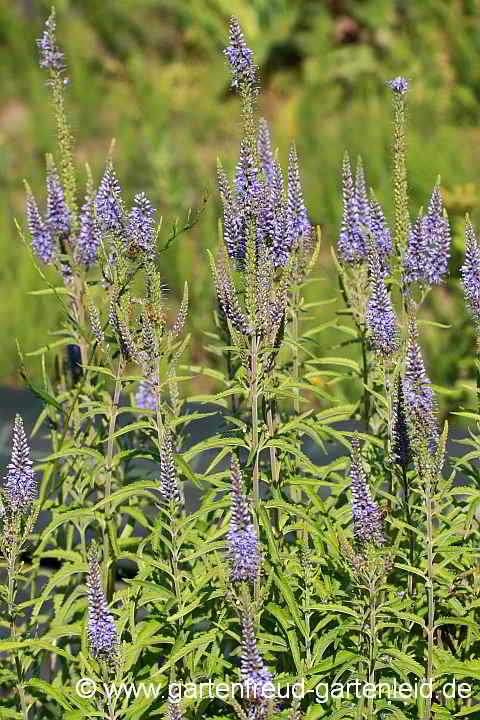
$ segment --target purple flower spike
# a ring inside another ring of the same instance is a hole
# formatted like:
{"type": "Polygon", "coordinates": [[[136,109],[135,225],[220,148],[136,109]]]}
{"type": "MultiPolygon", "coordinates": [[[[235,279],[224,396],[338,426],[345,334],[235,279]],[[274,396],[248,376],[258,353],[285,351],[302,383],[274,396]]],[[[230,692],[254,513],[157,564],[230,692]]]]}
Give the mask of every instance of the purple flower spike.
{"type": "Polygon", "coordinates": [[[106,168],[95,199],[96,213],[97,220],[101,228],[105,232],[121,233],[124,229],[125,223],[123,204],[121,194],[121,188],[111,161],[109,161],[106,168]]]}
{"type": "Polygon", "coordinates": [[[224,314],[235,330],[246,336],[251,334],[252,330],[249,326],[247,318],[239,304],[235,289],[230,276],[227,263],[224,252],[220,249],[216,265],[212,266],[218,301],[224,314]]]}
{"type": "Polygon", "coordinates": [[[257,648],[256,636],[254,622],[253,618],[250,612],[243,610],[241,617],[242,632],[241,653],[241,672],[242,678],[245,688],[245,695],[255,703],[257,712],[252,716],[257,720],[266,716],[268,709],[268,699],[271,698],[272,680],[272,675],[265,665],[257,648]]]}
{"type": "Polygon", "coordinates": [[[409,335],[405,359],[405,369],[403,381],[403,392],[407,416],[414,428],[423,427],[429,435],[428,443],[430,452],[435,452],[438,436],[435,417],[435,398],[431,382],[427,374],[420,346],[417,339],[418,335],[415,320],[410,320],[409,335]]]}
{"type": "Polygon", "coordinates": [[[32,247],[36,255],[46,264],[50,263],[53,259],[56,253],[56,247],[51,234],[39,211],[36,201],[30,190],[27,190],[27,217],[28,225],[32,240],[32,247]]]}
{"type": "Polygon", "coordinates": [[[154,247],[155,237],[155,219],[156,209],[151,206],[151,203],[143,192],[136,195],[134,199],[134,205],[130,212],[128,220],[128,233],[134,245],[142,251],[148,254],[152,253],[154,247]]]}
{"type": "Polygon", "coordinates": [[[243,229],[243,223],[237,206],[236,199],[233,198],[229,181],[223,168],[219,162],[217,170],[217,180],[219,193],[223,203],[224,212],[223,215],[223,227],[224,239],[227,249],[228,256],[239,261],[244,257],[245,249],[245,239],[243,229]]]}
{"type": "Polygon", "coordinates": [[[254,159],[246,142],[242,141],[240,149],[239,160],[236,169],[235,187],[239,205],[247,211],[253,211],[261,189],[261,184],[258,178],[257,170],[254,159]]]}
{"type": "Polygon", "coordinates": [[[184,716],[184,711],[181,706],[179,706],[177,702],[171,701],[169,699],[167,711],[165,714],[165,720],[183,720],[184,716]]]}
{"type": "Polygon", "coordinates": [[[64,237],[68,236],[70,228],[70,221],[69,212],[66,206],[63,188],[56,169],[53,165],[48,169],[46,182],[47,186],[47,224],[52,234],[64,237]]]}
{"type": "Polygon", "coordinates": [[[407,250],[404,257],[404,276],[405,284],[410,284],[417,280],[423,279],[425,271],[425,261],[428,249],[424,218],[420,215],[409,229],[407,250]]]}
{"type": "Polygon", "coordinates": [[[105,598],[100,568],[95,547],[92,547],[89,553],[89,570],[87,582],[88,592],[88,639],[91,656],[111,663],[115,660],[117,642],[115,622],[113,617],[109,612],[107,603],[105,598]]]}
{"type": "Polygon", "coordinates": [[[177,474],[173,457],[171,434],[167,431],[162,432],[162,444],[160,448],[160,459],[161,463],[160,472],[159,492],[163,500],[168,503],[173,502],[180,503],[181,499],[177,479],[177,474]]]}
{"type": "Polygon", "coordinates": [[[345,153],[343,161],[342,177],[343,197],[343,216],[338,243],[338,247],[339,253],[343,261],[348,264],[354,264],[362,262],[366,256],[366,248],[365,233],[361,232],[358,224],[359,220],[358,202],[353,180],[349,155],[345,153]]]}
{"type": "Polygon", "coordinates": [[[240,467],[236,458],[232,458],[231,473],[232,514],[227,535],[227,557],[230,567],[230,577],[232,581],[237,582],[243,581],[254,582],[258,576],[261,560],[258,550],[258,545],[256,533],[246,499],[240,467]]]}
{"type": "Polygon", "coordinates": [[[480,334],[480,249],[473,225],[467,216],[465,228],[465,260],[461,270],[466,305],[472,315],[475,325],[477,334],[480,334]]]}
{"type": "Polygon", "coordinates": [[[380,544],[385,542],[383,531],[383,515],[378,505],[373,499],[366,477],[361,458],[358,438],[354,437],[352,441],[352,450],[350,476],[351,480],[353,532],[355,541],[360,544],[380,544]]]}
{"type": "Polygon", "coordinates": [[[36,41],[38,47],[40,52],[40,67],[54,70],[58,72],[63,72],[65,68],[64,59],[64,55],[60,50],[56,44],[55,32],[56,28],[55,13],[53,10],[45,24],[45,29],[41,38],[36,41]]]}
{"type": "Polygon", "coordinates": [[[295,146],[291,145],[289,153],[288,168],[288,188],[287,201],[286,232],[288,249],[293,249],[300,237],[307,237],[311,235],[311,226],[309,222],[306,208],[304,202],[303,193],[300,178],[300,174],[297,154],[295,146]]]}
{"type": "Polygon", "coordinates": [[[361,158],[359,158],[357,164],[355,179],[355,189],[356,207],[358,216],[359,232],[362,233],[362,225],[366,228],[370,228],[370,203],[368,198],[365,174],[361,158]]]}
{"type": "Polygon", "coordinates": [[[272,240],[272,254],[275,267],[284,267],[288,260],[287,223],[287,211],[285,199],[284,179],[282,170],[280,164],[275,159],[274,164],[273,184],[270,199],[270,205],[268,218],[269,228],[269,234],[272,240]]]}
{"type": "Polygon", "coordinates": [[[375,198],[372,198],[369,203],[369,230],[374,239],[382,267],[385,272],[388,270],[388,259],[392,252],[392,242],[391,231],[387,226],[384,213],[381,206],[375,198]]]}
{"type": "Polygon", "coordinates": [[[272,150],[271,137],[267,121],[263,118],[260,118],[258,125],[257,144],[257,153],[260,165],[266,182],[270,188],[273,184],[274,176],[274,159],[272,150]]]}
{"type": "Polygon", "coordinates": [[[392,441],[393,461],[404,466],[408,466],[411,456],[411,451],[405,409],[405,403],[401,381],[397,379],[393,396],[392,419],[392,441]]]}
{"type": "Polygon", "coordinates": [[[450,255],[451,235],[448,221],[443,212],[443,202],[439,185],[436,185],[432,193],[428,209],[428,213],[425,219],[425,231],[428,241],[429,251],[426,266],[426,279],[429,284],[440,284],[448,273],[448,262],[450,255]]]}
{"type": "Polygon", "coordinates": [[[96,264],[98,247],[100,247],[100,236],[99,229],[96,223],[94,213],[94,205],[93,196],[86,199],[82,208],[80,218],[80,230],[77,240],[76,238],[75,257],[76,261],[87,268],[92,267],[96,264]]]}
{"type": "Polygon", "coordinates": [[[450,254],[451,234],[448,221],[443,212],[443,202],[438,184],[434,189],[430,200],[427,215],[418,217],[415,223],[410,229],[408,237],[408,245],[404,260],[405,281],[407,285],[415,281],[429,285],[440,284],[448,273],[448,261],[450,254]]]}
{"type": "Polygon", "coordinates": [[[154,411],[156,410],[156,395],[152,384],[147,380],[142,380],[139,384],[135,397],[135,407],[147,410],[154,411]]]}
{"type": "Polygon", "coordinates": [[[6,482],[4,490],[9,509],[13,513],[19,513],[27,515],[31,512],[32,506],[37,497],[37,484],[34,475],[33,464],[30,458],[30,452],[21,416],[17,414],[14,423],[12,449],[10,462],[7,468],[6,482]]]}
{"type": "Polygon", "coordinates": [[[231,87],[236,90],[239,89],[249,89],[252,91],[256,91],[256,67],[253,62],[253,55],[252,50],[248,48],[245,38],[237,19],[232,17],[229,24],[229,45],[224,49],[224,54],[229,64],[232,76],[231,87]]]}
{"type": "Polygon", "coordinates": [[[381,265],[376,249],[372,248],[369,259],[370,291],[367,307],[367,323],[373,348],[376,352],[385,357],[392,356],[398,349],[399,343],[396,317],[390,296],[386,288],[381,265]]]}
{"type": "Polygon", "coordinates": [[[386,82],[387,86],[396,94],[405,95],[408,91],[408,79],[402,76],[398,76],[393,79],[386,82]]]}

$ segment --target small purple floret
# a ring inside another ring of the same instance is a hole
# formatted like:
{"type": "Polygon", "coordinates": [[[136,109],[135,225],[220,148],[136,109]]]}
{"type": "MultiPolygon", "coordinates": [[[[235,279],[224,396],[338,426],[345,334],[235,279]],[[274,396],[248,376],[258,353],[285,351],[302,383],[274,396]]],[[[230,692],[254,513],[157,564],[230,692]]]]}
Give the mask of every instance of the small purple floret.
{"type": "Polygon", "coordinates": [[[139,384],[135,397],[135,406],[146,410],[155,411],[156,409],[156,395],[152,384],[147,380],[142,380],[139,384]]]}
{"type": "Polygon", "coordinates": [[[396,94],[405,95],[408,91],[408,79],[402,76],[398,76],[386,82],[387,86],[396,94]]]}

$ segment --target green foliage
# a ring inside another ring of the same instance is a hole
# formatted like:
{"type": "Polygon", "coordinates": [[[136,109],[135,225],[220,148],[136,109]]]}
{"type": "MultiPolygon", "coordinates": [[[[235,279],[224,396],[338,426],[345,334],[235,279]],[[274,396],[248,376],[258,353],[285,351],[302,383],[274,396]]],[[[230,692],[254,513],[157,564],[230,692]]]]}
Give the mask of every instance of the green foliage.
{"type": "MultiPolygon", "coordinates": [[[[290,137],[295,137],[303,171],[306,199],[313,220],[325,229],[321,264],[326,270],[322,297],[332,297],[331,266],[328,246],[337,236],[341,211],[339,193],[341,158],[346,148],[353,157],[368,148],[368,181],[378,189],[379,198],[390,211],[390,109],[385,80],[400,72],[413,80],[409,109],[410,212],[415,217],[440,173],[457,235],[454,263],[458,267],[462,246],[462,225],[456,214],[477,210],[478,86],[478,8],[472,3],[439,2],[410,3],[398,11],[390,0],[371,0],[339,6],[325,3],[239,0],[234,8],[254,47],[265,92],[261,110],[272,123],[282,157],[286,157],[290,137]]],[[[201,204],[205,186],[213,190],[215,156],[220,155],[231,168],[240,131],[230,122],[232,107],[221,50],[226,38],[226,23],[233,7],[225,2],[146,0],[120,3],[66,0],[57,7],[71,76],[67,99],[80,161],[91,156],[93,176],[98,181],[112,136],[117,139],[116,165],[121,179],[132,195],[142,187],[167,221],[201,204]]],[[[25,352],[43,344],[59,318],[54,302],[45,297],[25,305],[24,293],[37,288],[34,269],[25,262],[11,218],[24,222],[22,175],[38,187],[54,130],[43,75],[37,68],[34,41],[49,10],[49,2],[1,4],[0,78],[4,99],[0,121],[2,201],[2,284],[5,299],[0,310],[0,326],[7,337],[16,336],[25,352]]],[[[167,250],[165,282],[172,288],[171,305],[179,301],[183,279],[189,280],[193,312],[189,318],[196,340],[211,321],[203,300],[211,291],[203,250],[215,244],[216,203],[213,192],[207,213],[195,231],[167,250]]],[[[455,281],[447,293],[437,290],[427,304],[428,318],[455,326],[454,359],[446,334],[432,328],[427,333],[427,354],[439,351],[433,380],[450,387],[474,373],[468,358],[468,324],[460,305],[455,281]]],[[[1,355],[0,376],[13,380],[19,363],[13,344],[1,355]]],[[[339,335],[327,328],[324,343],[335,344],[339,335]]],[[[316,301],[320,288],[311,286],[307,297],[316,301]]]]}

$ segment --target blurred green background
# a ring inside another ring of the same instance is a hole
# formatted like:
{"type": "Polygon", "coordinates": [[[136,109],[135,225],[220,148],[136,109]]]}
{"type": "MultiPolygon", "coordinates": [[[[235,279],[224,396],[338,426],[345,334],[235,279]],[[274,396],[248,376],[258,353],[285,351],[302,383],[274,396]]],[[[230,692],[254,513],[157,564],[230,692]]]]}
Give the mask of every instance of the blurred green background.
{"type": "MultiPolygon", "coordinates": [[[[229,16],[233,13],[239,18],[260,67],[262,83],[261,111],[271,123],[284,167],[290,139],[296,139],[310,218],[322,226],[324,239],[319,272],[323,279],[309,290],[319,299],[335,294],[329,246],[335,242],[341,214],[340,171],[343,150],[363,156],[369,181],[391,217],[391,97],[384,81],[399,73],[410,77],[408,155],[412,215],[426,202],[439,173],[455,237],[449,284],[431,293],[422,317],[453,325],[449,330],[426,326],[424,335],[432,380],[450,388],[473,376],[471,324],[465,312],[457,276],[463,253],[463,215],[467,211],[480,221],[480,4],[474,0],[316,0],[57,0],[57,40],[66,52],[71,80],[67,91],[68,109],[76,138],[79,171],[87,159],[98,182],[112,136],[116,138],[115,164],[128,197],[143,188],[151,198],[166,222],[200,204],[205,187],[210,189],[209,205],[199,224],[164,255],[164,275],[174,303],[186,278],[191,288],[190,328],[193,332],[192,357],[195,362],[206,360],[203,331],[211,327],[212,288],[204,249],[215,244],[219,208],[215,185],[216,157],[232,169],[241,131],[238,101],[229,91],[229,78],[223,55],[229,16]]],[[[0,0],[0,200],[1,246],[0,283],[1,383],[18,383],[15,337],[26,352],[44,343],[59,321],[55,302],[26,294],[42,286],[15,232],[13,217],[25,224],[22,178],[27,178],[41,201],[44,195],[44,155],[54,149],[54,127],[44,73],[38,69],[35,38],[39,36],[52,3],[39,0],[0,0]]],[[[326,355],[338,337],[318,336],[326,355]]],[[[336,308],[328,304],[322,312],[329,316],[336,308]]]]}

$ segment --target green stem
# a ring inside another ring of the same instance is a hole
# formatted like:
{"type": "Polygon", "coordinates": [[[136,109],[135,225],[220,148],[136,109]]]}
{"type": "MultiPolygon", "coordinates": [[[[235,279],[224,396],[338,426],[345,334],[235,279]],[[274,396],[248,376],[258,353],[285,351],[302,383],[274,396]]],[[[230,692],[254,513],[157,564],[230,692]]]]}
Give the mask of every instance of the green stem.
{"type": "MultiPolygon", "coordinates": [[[[414,558],[415,540],[412,522],[412,518],[410,506],[410,499],[409,486],[407,472],[407,468],[405,464],[402,464],[402,479],[404,494],[404,501],[406,518],[409,528],[408,532],[409,538],[409,555],[410,565],[414,567],[414,558]]],[[[414,582],[413,573],[408,573],[408,593],[411,598],[413,596],[414,582]]]]}
{"type": "MultiPolygon", "coordinates": [[[[277,460],[276,451],[276,447],[270,447],[269,451],[272,481],[272,488],[276,490],[279,486],[279,477],[280,471],[279,464],[277,460]]],[[[272,406],[271,401],[268,401],[267,414],[267,422],[269,434],[271,438],[274,436],[275,428],[273,417],[272,406]]],[[[278,508],[272,508],[272,524],[278,535],[280,530],[279,523],[279,512],[278,508]]]]}
{"type": "MultiPolygon", "coordinates": [[[[77,276],[75,276],[75,311],[77,322],[82,329],[86,326],[86,320],[85,309],[83,301],[83,296],[84,292],[82,280],[77,276]]],[[[87,364],[88,350],[88,345],[83,337],[81,335],[79,344],[80,346],[81,360],[83,365],[87,364]]]]}
{"type": "Polygon", "coordinates": [[[476,335],[476,380],[477,402],[477,408],[480,413],[480,335],[476,335]]]}
{"type": "MultiPolygon", "coordinates": [[[[177,601],[178,610],[182,610],[183,604],[181,589],[181,581],[178,569],[179,561],[178,530],[176,519],[176,513],[178,509],[172,502],[168,515],[170,522],[170,534],[172,551],[171,554],[171,562],[175,593],[177,601]]],[[[159,453],[164,441],[164,434],[165,430],[161,410],[161,404],[160,387],[157,385],[155,394],[156,402],[157,435],[159,447],[159,453]]]]}
{"type": "MultiPolygon", "coordinates": [[[[376,590],[374,580],[371,579],[369,589],[369,604],[370,626],[369,662],[369,683],[374,686],[375,683],[375,671],[377,648],[376,608],[376,590]]],[[[374,697],[368,697],[368,714],[369,720],[373,720],[374,716],[374,697]]]]}
{"type": "MultiPolygon", "coordinates": [[[[16,627],[15,596],[16,592],[15,573],[15,556],[11,554],[8,564],[8,596],[7,600],[10,623],[10,639],[14,641],[16,634],[16,627]]],[[[28,711],[24,686],[23,681],[23,674],[19,654],[15,654],[15,665],[17,676],[17,687],[19,695],[21,710],[24,720],[28,720],[28,711]]]]}
{"type": "MultiPolygon", "coordinates": [[[[291,310],[292,318],[292,336],[294,341],[293,356],[293,377],[295,382],[297,382],[299,378],[299,363],[298,340],[298,335],[299,331],[298,320],[299,290],[297,286],[293,294],[291,310]]],[[[300,393],[299,388],[295,387],[294,390],[294,410],[296,414],[300,414],[300,393]]]]}
{"type": "Polygon", "coordinates": [[[104,554],[104,571],[107,602],[111,601],[113,595],[116,566],[112,543],[109,530],[113,533],[116,532],[114,517],[111,516],[111,508],[109,500],[111,494],[113,471],[112,464],[113,454],[114,436],[122,382],[121,377],[123,370],[123,360],[121,356],[118,362],[110,422],[107,446],[105,487],[104,496],[106,501],[105,508],[104,554]],[[111,564],[109,570],[109,562],[111,559],[111,564]]]}
{"type": "MultiPolygon", "coordinates": [[[[434,628],[435,603],[434,598],[433,575],[433,513],[431,491],[431,482],[430,473],[426,472],[425,499],[425,504],[427,531],[427,582],[426,584],[428,607],[427,642],[428,640],[427,653],[427,663],[426,682],[429,684],[433,677],[434,628]]],[[[430,720],[431,716],[431,707],[432,699],[429,694],[425,702],[425,707],[424,720],[430,720]]]]}
{"type": "MultiPolygon", "coordinates": [[[[175,591],[177,601],[178,611],[182,611],[184,606],[181,588],[181,579],[179,571],[180,549],[178,542],[178,528],[176,520],[176,513],[178,508],[172,506],[170,509],[170,516],[171,522],[170,527],[172,546],[171,560],[175,591]]],[[[180,619],[178,622],[178,630],[180,630],[180,619]]]]}
{"type": "Polygon", "coordinates": [[[258,379],[257,375],[258,369],[258,343],[255,330],[252,335],[251,344],[251,410],[252,432],[252,450],[255,454],[255,461],[252,481],[253,483],[253,494],[254,504],[257,510],[260,498],[259,485],[259,465],[257,449],[258,447],[258,379]]]}
{"type": "MultiPolygon", "coordinates": [[[[89,371],[85,371],[80,382],[76,387],[74,396],[63,425],[63,431],[58,444],[55,448],[55,452],[59,452],[63,448],[73,412],[76,407],[79,398],[85,386],[87,380],[87,376],[89,371]]],[[[46,500],[49,496],[49,492],[50,478],[55,478],[57,475],[57,471],[59,460],[55,460],[52,472],[49,477],[48,482],[43,486],[39,501],[39,512],[41,511],[46,500]]],[[[90,352],[87,364],[91,365],[99,342],[95,341],[90,352]]],[[[54,486],[53,491],[54,496],[63,483],[63,477],[59,482],[54,486]]]]}
{"type": "Polygon", "coordinates": [[[311,619],[312,613],[309,609],[311,600],[310,585],[308,549],[308,532],[306,527],[303,528],[303,534],[305,573],[305,592],[304,596],[305,602],[304,610],[306,631],[306,664],[308,669],[310,669],[312,665],[312,646],[311,619]]]}
{"type": "MultiPolygon", "coordinates": [[[[107,693],[107,702],[106,702],[108,710],[108,720],[116,720],[116,715],[114,706],[112,701],[113,699],[113,692],[111,693],[107,693]]],[[[112,685],[110,682],[110,677],[106,665],[104,665],[103,672],[103,679],[106,687],[110,686],[113,691],[112,685]]]]}
{"type": "Polygon", "coordinates": [[[368,390],[369,375],[368,368],[368,363],[366,345],[366,335],[365,331],[359,327],[360,338],[362,351],[362,375],[364,387],[364,408],[366,432],[369,433],[370,429],[370,394],[368,390]]]}
{"type": "Polygon", "coordinates": [[[406,157],[405,107],[405,100],[402,94],[394,93],[393,112],[393,133],[394,137],[393,144],[394,153],[393,160],[394,230],[397,255],[402,258],[406,248],[409,219],[408,206],[408,191],[406,157]]]}

